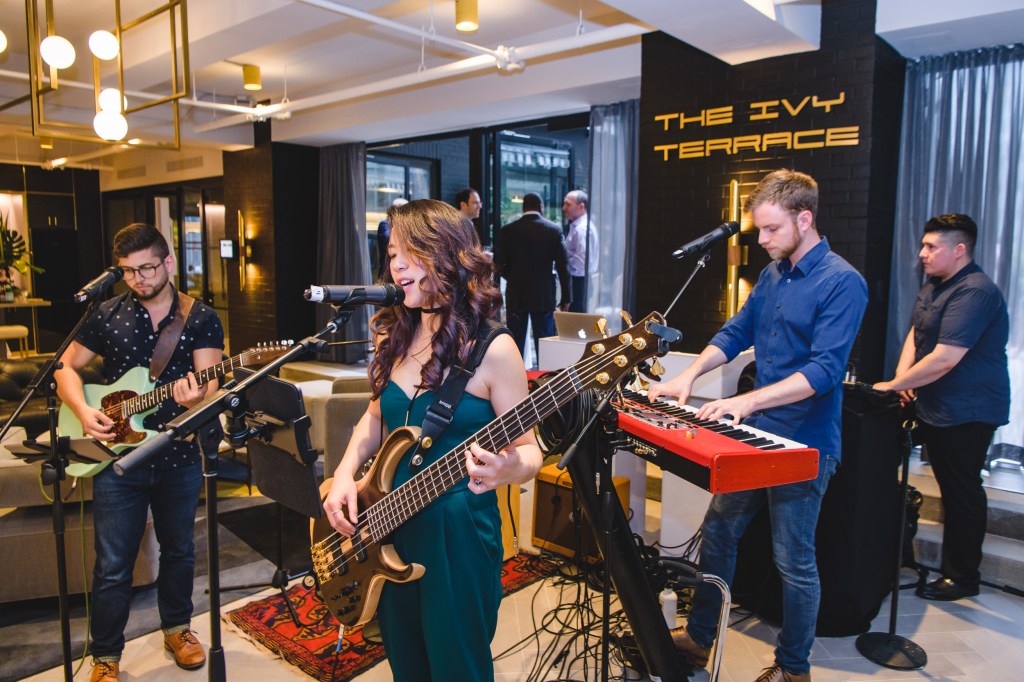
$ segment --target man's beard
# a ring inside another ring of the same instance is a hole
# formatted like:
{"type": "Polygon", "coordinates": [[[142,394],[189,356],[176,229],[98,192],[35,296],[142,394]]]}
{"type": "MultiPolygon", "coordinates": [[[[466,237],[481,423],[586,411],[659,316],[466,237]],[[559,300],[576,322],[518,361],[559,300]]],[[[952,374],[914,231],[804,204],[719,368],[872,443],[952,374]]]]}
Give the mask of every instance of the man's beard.
{"type": "Polygon", "coordinates": [[[135,294],[140,301],[148,301],[153,299],[162,293],[162,291],[169,285],[169,279],[165,279],[162,285],[158,287],[154,286],[149,294],[143,295],[136,291],[135,294]]]}

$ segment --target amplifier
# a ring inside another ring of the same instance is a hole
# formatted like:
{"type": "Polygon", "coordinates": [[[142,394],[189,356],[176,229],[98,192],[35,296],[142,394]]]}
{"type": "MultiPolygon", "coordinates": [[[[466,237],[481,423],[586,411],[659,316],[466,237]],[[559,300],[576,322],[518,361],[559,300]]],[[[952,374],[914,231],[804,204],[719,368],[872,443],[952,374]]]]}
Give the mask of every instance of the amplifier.
{"type": "MultiPolygon", "coordinates": [[[[573,512],[573,483],[567,470],[559,470],[554,463],[542,468],[537,475],[534,498],[534,522],[532,543],[535,547],[570,557],[574,556],[575,551],[573,512]]],[[[596,561],[599,557],[591,523],[581,511],[582,516],[581,533],[582,552],[590,561],[596,561]]],[[[628,516],[628,509],[630,493],[630,480],[626,477],[613,477],[613,482],[620,505],[628,516]]]]}

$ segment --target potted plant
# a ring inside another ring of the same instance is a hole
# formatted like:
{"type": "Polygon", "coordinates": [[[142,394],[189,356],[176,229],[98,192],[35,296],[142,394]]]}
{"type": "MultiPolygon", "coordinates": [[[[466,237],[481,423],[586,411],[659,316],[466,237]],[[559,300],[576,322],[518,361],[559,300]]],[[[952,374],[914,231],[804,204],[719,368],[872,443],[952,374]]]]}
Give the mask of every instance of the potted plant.
{"type": "Polygon", "coordinates": [[[21,290],[13,281],[11,270],[13,269],[24,276],[28,276],[30,272],[42,273],[43,269],[33,265],[31,261],[31,253],[28,249],[24,237],[16,231],[9,228],[8,214],[0,214],[0,298],[6,302],[12,302],[21,290]]]}

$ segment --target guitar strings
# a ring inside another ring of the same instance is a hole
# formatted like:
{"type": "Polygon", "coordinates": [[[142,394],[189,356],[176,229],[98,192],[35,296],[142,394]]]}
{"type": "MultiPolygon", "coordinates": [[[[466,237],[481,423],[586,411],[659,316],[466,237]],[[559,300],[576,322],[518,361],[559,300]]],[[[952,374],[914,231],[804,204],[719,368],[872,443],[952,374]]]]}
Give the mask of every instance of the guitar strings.
{"type": "MultiPolygon", "coordinates": [[[[336,568],[344,568],[350,559],[360,552],[360,547],[375,543],[371,529],[367,528],[372,516],[388,516],[375,513],[390,500],[392,504],[398,496],[389,494],[366,509],[359,515],[364,519],[355,525],[356,533],[350,538],[336,531],[318,544],[332,552],[346,540],[352,543],[351,549],[345,550],[326,567],[333,575],[336,568]],[[370,530],[370,543],[366,542],[363,533],[370,530]]],[[[404,484],[392,492],[396,492],[418,480],[423,481],[429,479],[428,472],[436,474],[452,472],[454,463],[461,475],[451,481],[451,486],[466,476],[464,455],[469,446],[451,451],[428,467],[422,474],[404,484]],[[440,472],[441,468],[447,468],[448,472],[440,472]]],[[[560,399],[566,401],[579,392],[573,388],[574,380],[566,369],[541,389],[549,391],[548,399],[555,403],[549,412],[545,406],[546,415],[558,408],[560,399]]],[[[597,371],[606,358],[605,366],[610,367],[614,362],[614,352],[586,359],[570,368],[585,372],[597,371]]],[[[495,427],[504,423],[510,414],[514,414],[519,422],[518,410],[529,403],[538,404],[537,396],[531,396],[526,399],[486,426],[475,435],[486,433],[490,436],[495,427]]],[[[484,439],[470,437],[466,442],[480,442],[484,439]]],[[[503,426],[501,430],[507,438],[507,430],[503,426]]],[[[624,344],[616,350],[621,350],[630,344],[624,344]]],[[[390,509],[385,512],[394,512],[390,509]]],[[[539,415],[539,410],[534,409],[539,415]]]]}
{"type": "MultiPolygon", "coordinates": [[[[394,490],[396,494],[403,487],[414,485],[416,481],[431,480],[431,474],[435,476],[445,473],[452,474],[454,464],[461,475],[452,484],[465,477],[465,453],[468,447],[464,447],[446,455],[432,464],[420,476],[405,483],[394,490]],[[446,468],[446,472],[440,470],[446,468]]],[[[375,520],[387,520],[395,515],[394,501],[402,495],[394,496],[389,495],[360,513],[362,520],[356,523],[354,537],[366,544],[365,532],[369,523],[375,520]]],[[[553,399],[555,404],[550,411],[546,406],[544,411],[548,414],[557,409],[559,400],[576,392],[572,388],[573,380],[566,371],[561,373],[541,390],[548,390],[547,399],[553,399]],[[555,395],[556,387],[560,393],[555,395]]],[[[485,433],[489,436],[496,426],[508,421],[509,415],[515,414],[518,420],[518,411],[532,403],[536,404],[544,400],[544,396],[536,394],[526,398],[502,416],[479,431],[474,435],[485,433]]],[[[607,354],[591,357],[570,369],[586,372],[595,371],[600,364],[607,354]]],[[[329,567],[332,571],[339,562],[342,568],[346,565],[351,556],[359,551],[354,540],[350,540],[353,544],[352,548],[343,552],[329,567]]],[[[324,548],[333,552],[339,545],[349,539],[335,530],[336,539],[330,536],[321,543],[324,548]]],[[[466,442],[475,441],[479,442],[485,439],[470,437],[466,442]]],[[[374,542],[372,528],[369,541],[374,542]]],[[[488,440],[480,443],[489,444],[488,440]]],[[[535,408],[535,412],[541,412],[535,408]]]]}
{"type": "MultiPolygon", "coordinates": [[[[395,505],[394,501],[401,495],[391,495],[418,481],[422,483],[431,478],[428,473],[439,474],[457,472],[458,476],[450,481],[449,488],[466,476],[464,454],[469,449],[467,445],[455,449],[440,458],[419,475],[388,494],[376,503],[361,511],[352,538],[345,536],[336,530],[318,543],[320,547],[332,553],[346,541],[352,542],[352,548],[344,550],[327,565],[328,571],[333,575],[337,569],[342,569],[360,552],[360,548],[377,543],[373,537],[372,528],[368,528],[373,516],[382,521],[402,510],[383,508],[395,505]],[[369,544],[364,537],[364,531],[369,531],[369,544]],[[446,468],[446,472],[439,471],[446,468]]],[[[543,411],[547,416],[579,392],[573,386],[579,379],[574,380],[569,371],[574,370],[589,373],[600,369],[603,361],[605,369],[613,366],[616,353],[632,345],[624,342],[615,351],[588,358],[561,372],[540,390],[547,390],[549,395],[544,400],[552,401],[551,410],[546,404],[543,411]]],[[[519,410],[533,404],[533,411],[539,415],[541,411],[537,406],[543,402],[535,395],[527,398],[479,431],[474,436],[485,434],[493,439],[492,431],[499,427],[502,434],[508,440],[508,431],[504,424],[507,418],[512,414],[522,427],[519,410]]],[[[484,446],[495,441],[484,442],[483,438],[471,437],[464,443],[477,442],[484,446]]]]}

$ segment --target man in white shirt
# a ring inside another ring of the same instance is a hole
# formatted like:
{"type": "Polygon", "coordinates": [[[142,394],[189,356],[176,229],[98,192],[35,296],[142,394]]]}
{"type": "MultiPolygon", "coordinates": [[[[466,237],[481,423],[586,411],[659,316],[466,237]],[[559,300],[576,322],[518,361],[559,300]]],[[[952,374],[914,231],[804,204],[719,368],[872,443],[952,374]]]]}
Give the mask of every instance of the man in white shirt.
{"type": "Polygon", "coordinates": [[[569,229],[565,239],[565,246],[568,257],[568,266],[572,284],[572,302],[569,309],[573,312],[587,312],[588,295],[587,288],[588,280],[597,272],[599,255],[598,246],[597,227],[590,219],[588,213],[588,196],[583,190],[573,190],[566,194],[562,207],[564,218],[569,221],[569,229]]]}

